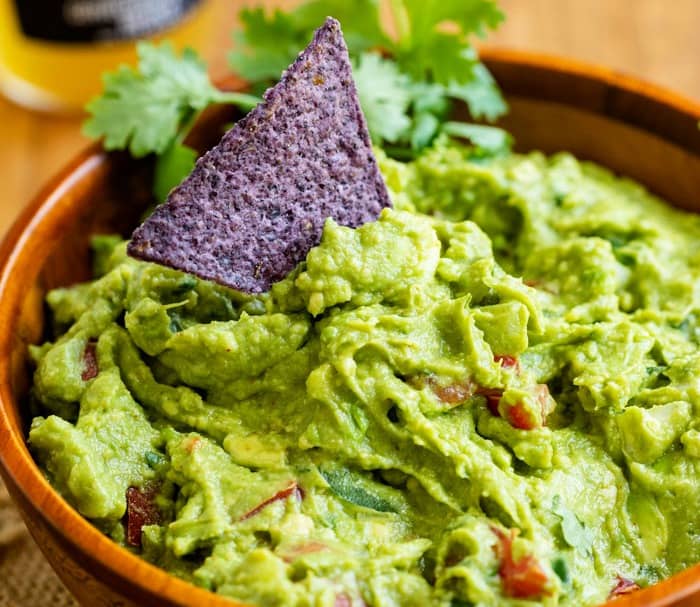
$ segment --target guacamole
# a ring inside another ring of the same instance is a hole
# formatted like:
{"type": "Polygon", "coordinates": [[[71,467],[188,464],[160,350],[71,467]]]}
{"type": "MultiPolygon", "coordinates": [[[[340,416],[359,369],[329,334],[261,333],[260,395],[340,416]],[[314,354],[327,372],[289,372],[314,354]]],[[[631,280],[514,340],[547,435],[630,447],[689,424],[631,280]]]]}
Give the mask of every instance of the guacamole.
{"type": "Polygon", "coordinates": [[[243,295],[175,271],[126,257],[126,242],[103,236],[95,238],[95,281],[49,293],[56,341],[32,349],[37,365],[33,393],[36,410],[28,444],[55,488],[101,530],[154,564],[211,591],[256,605],[329,607],[589,605],[657,581],[700,560],[700,217],[671,209],[636,184],[566,154],[477,157],[470,148],[444,142],[409,164],[378,158],[395,206],[354,231],[327,220],[321,242],[291,274],[262,296],[243,295]]]}

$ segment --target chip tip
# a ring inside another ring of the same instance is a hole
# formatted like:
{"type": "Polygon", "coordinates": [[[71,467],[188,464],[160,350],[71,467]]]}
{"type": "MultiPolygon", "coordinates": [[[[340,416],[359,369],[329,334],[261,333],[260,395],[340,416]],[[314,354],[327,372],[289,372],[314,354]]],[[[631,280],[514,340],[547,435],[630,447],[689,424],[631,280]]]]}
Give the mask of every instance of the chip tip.
{"type": "Polygon", "coordinates": [[[350,61],[339,21],[329,16],[316,32],[312,41],[283,74],[279,82],[265,93],[262,102],[228,131],[219,143],[197,162],[191,174],[169,194],[168,199],[135,231],[127,248],[130,257],[164,265],[245,293],[267,292],[273,283],[283,278],[320,242],[324,218],[331,218],[343,226],[355,227],[377,219],[381,209],[392,205],[372,151],[370,139],[353,80],[350,61]]]}

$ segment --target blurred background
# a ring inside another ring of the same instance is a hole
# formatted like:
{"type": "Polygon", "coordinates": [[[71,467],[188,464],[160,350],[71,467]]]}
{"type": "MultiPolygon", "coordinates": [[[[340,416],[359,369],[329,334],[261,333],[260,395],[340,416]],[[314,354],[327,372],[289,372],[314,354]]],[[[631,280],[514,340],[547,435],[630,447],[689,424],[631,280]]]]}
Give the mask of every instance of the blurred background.
{"type": "MultiPolygon", "coordinates": [[[[20,210],[56,172],[89,143],[80,133],[82,98],[99,90],[98,72],[134,58],[133,42],[100,43],[79,52],[66,43],[41,44],[20,35],[18,25],[20,19],[24,29],[42,33],[42,28],[55,28],[47,34],[55,40],[70,35],[55,26],[59,20],[50,14],[63,4],[53,0],[0,0],[0,86],[20,103],[50,107],[52,112],[31,110],[0,95],[0,236],[5,233],[20,210]],[[18,5],[24,7],[19,16],[15,10],[18,5]]],[[[484,44],[566,56],[603,65],[672,89],[684,95],[700,99],[700,0],[499,0],[508,20],[484,44]]],[[[122,34],[127,38],[140,35],[139,28],[157,29],[165,23],[160,36],[195,46],[209,63],[214,80],[226,74],[225,56],[232,44],[230,33],[236,23],[236,15],[243,6],[258,5],[289,7],[298,3],[294,0],[270,0],[259,2],[232,0],[143,0],[142,6],[150,8],[137,22],[124,21],[122,34]],[[164,11],[157,15],[156,4],[164,11]]],[[[0,485],[0,607],[56,606],[75,605],[33,546],[0,485]]],[[[90,11],[106,3],[90,0],[71,0],[78,20],[90,17],[90,11]]]]}

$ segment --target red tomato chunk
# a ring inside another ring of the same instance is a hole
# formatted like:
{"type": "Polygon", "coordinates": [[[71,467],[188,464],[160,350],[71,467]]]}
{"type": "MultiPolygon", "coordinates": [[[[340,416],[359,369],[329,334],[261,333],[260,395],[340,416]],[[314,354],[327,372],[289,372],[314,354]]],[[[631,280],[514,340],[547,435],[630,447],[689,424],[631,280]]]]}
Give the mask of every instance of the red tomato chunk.
{"type": "Polygon", "coordinates": [[[494,355],[494,361],[500,363],[504,369],[514,369],[519,372],[520,368],[519,366],[519,362],[517,358],[509,355],[494,355]]]}
{"type": "Polygon", "coordinates": [[[616,584],[611,591],[607,599],[613,599],[619,596],[629,594],[635,591],[640,589],[639,585],[635,582],[618,574],[616,577],[616,584]]]}
{"type": "Polygon", "coordinates": [[[286,499],[295,494],[299,500],[303,499],[303,493],[301,489],[295,481],[291,481],[289,485],[245,514],[238,520],[243,521],[248,519],[262,511],[266,507],[274,502],[286,499]]]}
{"type": "Polygon", "coordinates": [[[89,340],[86,345],[83,354],[83,370],[81,375],[82,381],[88,381],[97,377],[99,370],[96,349],[96,342],[93,340],[89,340]]]}
{"type": "Polygon", "coordinates": [[[142,528],[148,525],[159,524],[161,521],[161,513],[155,501],[155,499],[160,489],[160,483],[147,483],[143,488],[133,487],[128,487],[126,494],[127,503],[126,520],[126,541],[129,546],[140,547],[141,543],[142,528]]]}
{"type": "Polygon", "coordinates": [[[492,529],[498,538],[498,541],[494,548],[497,556],[500,560],[499,573],[505,595],[513,598],[530,599],[537,599],[547,593],[548,578],[536,558],[532,555],[524,555],[516,562],[514,558],[512,548],[513,541],[517,535],[517,530],[513,529],[507,534],[494,526],[492,529]]]}

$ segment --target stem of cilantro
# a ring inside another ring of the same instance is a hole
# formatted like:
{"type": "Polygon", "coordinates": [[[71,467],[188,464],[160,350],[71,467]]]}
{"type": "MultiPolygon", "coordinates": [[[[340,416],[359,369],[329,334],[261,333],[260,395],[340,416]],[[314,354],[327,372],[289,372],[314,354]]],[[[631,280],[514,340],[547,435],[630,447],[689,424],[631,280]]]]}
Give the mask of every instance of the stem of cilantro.
{"type": "Polygon", "coordinates": [[[200,116],[202,112],[198,111],[191,110],[185,117],[182,121],[181,125],[178,132],[175,137],[174,142],[177,145],[181,145],[184,141],[190,131],[200,116]]]}

